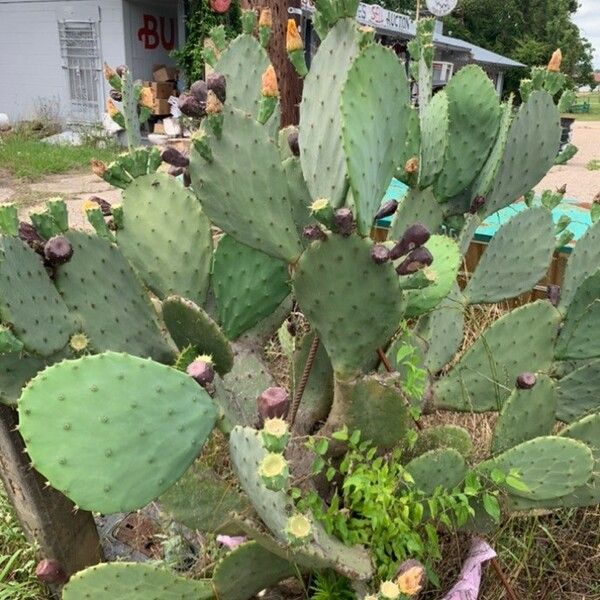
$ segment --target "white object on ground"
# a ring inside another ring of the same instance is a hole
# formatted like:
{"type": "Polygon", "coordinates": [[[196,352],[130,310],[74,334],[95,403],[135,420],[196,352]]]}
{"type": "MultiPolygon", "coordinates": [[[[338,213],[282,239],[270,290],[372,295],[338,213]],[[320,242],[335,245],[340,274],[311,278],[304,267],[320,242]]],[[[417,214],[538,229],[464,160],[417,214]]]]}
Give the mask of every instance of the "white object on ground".
{"type": "Polygon", "coordinates": [[[0,131],[8,131],[11,127],[10,120],[7,114],[3,113],[0,113],[0,131]]]}
{"type": "Polygon", "coordinates": [[[123,129],[112,119],[108,113],[104,113],[102,121],[103,128],[110,134],[115,134],[123,129]]]}
{"type": "Polygon", "coordinates": [[[171,137],[177,137],[181,136],[181,126],[179,122],[176,118],[171,117],[163,119],[163,124],[164,130],[167,135],[171,137]]]}
{"type": "Polygon", "coordinates": [[[50,144],[59,145],[63,145],[80,146],[82,143],[82,138],[80,133],[69,130],[64,131],[42,139],[42,141],[50,144]]]}
{"type": "Polygon", "coordinates": [[[182,114],[178,106],[178,98],[174,96],[170,96],[168,100],[169,105],[170,103],[171,109],[171,116],[177,119],[181,117],[183,115],[182,114]]]}

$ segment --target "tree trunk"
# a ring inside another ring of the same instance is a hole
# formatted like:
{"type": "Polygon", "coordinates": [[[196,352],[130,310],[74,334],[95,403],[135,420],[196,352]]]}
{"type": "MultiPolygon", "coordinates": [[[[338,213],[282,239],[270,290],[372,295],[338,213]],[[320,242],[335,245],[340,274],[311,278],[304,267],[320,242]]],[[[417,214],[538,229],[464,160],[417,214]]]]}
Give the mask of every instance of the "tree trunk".
{"type": "Polygon", "coordinates": [[[86,567],[100,562],[103,558],[98,534],[92,514],[81,510],[75,510],[73,503],[62,494],[51,487],[46,487],[43,477],[30,466],[23,439],[15,428],[18,422],[16,411],[5,405],[0,405],[0,475],[7,493],[28,540],[38,545],[40,558],[55,559],[68,576],[86,567]]]}
{"type": "Polygon", "coordinates": [[[264,7],[271,8],[273,17],[273,31],[268,49],[270,59],[277,74],[280,92],[281,112],[281,128],[290,125],[297,125],[299,121],[299,105],[302,93],[302,79],[298,76],[287,55],[285,44],[288,18],[295,18],[299,22],[300,15],[288,13],[288,7],[300,9],[301,5],[301,0],[241,0],[242,8],[253,8],[259,10],[264,7]]]}

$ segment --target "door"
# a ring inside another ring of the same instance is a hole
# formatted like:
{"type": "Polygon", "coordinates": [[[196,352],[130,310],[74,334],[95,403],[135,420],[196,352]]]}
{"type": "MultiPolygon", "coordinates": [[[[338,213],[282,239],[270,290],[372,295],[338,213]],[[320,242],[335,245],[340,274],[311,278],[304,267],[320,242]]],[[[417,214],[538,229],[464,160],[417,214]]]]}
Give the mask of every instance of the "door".
{"type": "Polygon", "coordinates": [[[101,120],[102,102],[102,71],[99,35],[99,23],[95,21],[65,21],[58,22],[61,53],[63,68],[66,72],[69,92],[70,107],[69,114],[70,121],[77,123],[96,123],[101,120]]]}

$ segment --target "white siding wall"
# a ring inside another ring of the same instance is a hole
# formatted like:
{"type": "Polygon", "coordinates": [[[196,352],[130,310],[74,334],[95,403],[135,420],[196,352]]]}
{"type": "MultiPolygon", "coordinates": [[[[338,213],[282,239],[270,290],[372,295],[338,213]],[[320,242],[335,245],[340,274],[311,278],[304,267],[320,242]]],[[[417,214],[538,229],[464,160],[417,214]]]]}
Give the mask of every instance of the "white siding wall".
{"type": "Polygon", "coordinates": [[[13,122],[32,117],[37,103],[57,103],[62,118],[67,118],[69,111],[69,93],[66,73],[62,67],[58,28],[58,20],[100,20],[101,51],[103,60],[113,65],[125,63],[125,51],[122,0],[57,0],[0,0],[0,112],[6,112],[13,122]]]}

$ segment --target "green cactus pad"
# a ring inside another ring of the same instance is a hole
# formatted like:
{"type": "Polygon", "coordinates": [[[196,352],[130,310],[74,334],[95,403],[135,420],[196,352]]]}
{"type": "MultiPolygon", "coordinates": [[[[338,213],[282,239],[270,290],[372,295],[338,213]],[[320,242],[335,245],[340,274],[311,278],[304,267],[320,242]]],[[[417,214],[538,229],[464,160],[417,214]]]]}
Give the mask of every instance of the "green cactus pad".
{"type": "Polygon", "coordinates": [[[304,227],[314,222],[309,208],[312,202],[302,171],[301,163],[299,158],[294,156],[283,161],[282,165],[287,179],[288,189],[288,199],[290,203],[294,220],[298,234],[301,238],[303,245],[306,245],[304,238],[302,238],[304,227]]]}
{"type": "Polygon", "coordinates": [[[433,494],[437,487],[441,486],[446,490],[450,490],[462,483],[467,471],[467,466],[463,457],[458,451],[452,448],[443,448],[429,451],[408,462],[405,468],[413,477],[416,487],[427,494],[433,494]]]}
{"type": "Polygon", "coordinates": [[[247,499],[230,483],[219,477],[213,470],[197,460],[174,485],[159,498],[160,505],[178,522],[193,530],[209,533],[215,532],[238,536],[241,532],[231,517],[231,513],[249,514],[251,507],[247,499]]]}
{"type": "Polygon", "coordinates": [[[328,198],[334,207],[339,207],[345,202],[347,186],[347,170],[342,138],[342,114],[340,110],[342,93],[348,73],[359,52],[359,35],[354,18],[339,20],[324,40],[312,62],[309,73],[304,81],[302,101],[300,107],[301,118],[299,129],[302,170],[309,190],[313,199],[328,198]]]}
{"type": "Polygon", "coordinates": [[[554,235],[554,226],[550,211],[542,207],[537,207],[518,213],[499,229],[490,242],[464,292],[470,303],[496,302],[515,297],[532,289],[544,276],[548,270],[556,243],[554,235]]]}
{"type": "Polygon", "coordinates": [[[441,91],[436,94],[424,110],[421,121],[422,140],[419,179],[419,186],[422,190],[432,185],[444,166],[444,159],[448,142],[448,98],[445,92],[441,91]]]}
{"type": "Polygon", "coordinates": [[[583,237],[578,241],[570,256],[568,261],[561,291],[561,298],[559,308],[564,312],[575,296],[578,289],[586,279],[597,272],[600,265],[600,220],[587,230],[583,237]]]}
{"type": "Polygon", "coordinates": [[[413,427],[413,421],[410,414],[408,400],[400,389],[401,380],[397,377],[366,376],[356,380],[342,381],[336,378],[335,385],[333,406],[326,425],[328,431],[334,432],[346,425],[350,431],[360,430],[363,439],[368,440],[381,449],[390,449],[406,438],[407,431],[413,427]]]}
{"type": "Polygon", "coordinates": [[[300,575],[297,567],[288,561],[270,552],[256,542],[250,541],[239,546],[226,555],[215,567],[212,581],[219,597],[228,600],[249,600],[262,590],[273,586],[283,580],[300,575]]]}
{"type": "Polygon", "coordinates": [[[400,151],[397,163],[400,171],[396,176],[401,177],[405,165],[408,160],[414,157],[418,157],[420,153],[420,146],[421,142],[420,135],[420,122],[418,110],[416,107],[411,107],[408,112],[406,118],[406,124],[407,130],[405,142],[400,151]]]}
{"type": "Polygon", "coordinates": [[[430,232],[434,233],[438,231],[443,222],[443,205],[436,200],[431,187],[421,191],[414,189],[409,190],[401,201],[392,221],[388,239],[395,240],[400,239],[408,227],[416,223],[422,223],[430,232]]]}
{"type": "Polygon", "coordinates": [[[424,364],[431,373],[437,373],[452,359],[460,347],[464,336],[465,310],[465,301],[456,283],[447,297],[432,311],[420,319],[417,329],[417,334],[424,339],[427,345],[424,364]]]}
{"type": "Polygon", "coordinates": [[[455,283],[461,260],[459,249],[455,241],[445,236],[433,235],[425,245],[434,257],[432,265],[426,268],[426,274],[434,281],[428,286],[419,290],[410,290],[405,293],[407,304],[405,313],[407,317],[415,317],[433,310],[450,292],[455,283]]]}
{"type": "MultiPolygon", "coordinates": [[[[293,513],[292,503],[285,492],[274,492],[267,489],[258,473],[258,468],[266,452],[263,446],[260,432],[246,427],[236,427],[230,434],[230,453],[232,464],[242,487],[250,499],[256,511],[264,523],[277,539],[287,545],[288,541],[286,529],[288,519],[293,513]]],[[[369,579],[373,573],[369,554],[361,547],[344,545],[338,540],[328,535],[319,523],[312,521],[312,540],[294,549],[294,561],[301,565],[305,564],[310,568],[331,568],[353,579],[369,579]]]]}
{"type": "Polygon", "coordinates": [[[18,339],[17,339],[9,328],[3,325],[0,325],[0,355],[6,354],[14,352],[21,352],[23,349],[23,343],[18,339]]]}
{"type": "Polygon", "coordinates": [[[89,338],[95,352],[107,350],[121,351],[163,362],[173,362],[175,351],[162,334],[155,311],[136,274],[116,246],[98,237],[81,232],[71,231],[66,234],[73,247],[73,257],[69,262],[59,267],[55,280],[56,286],[81,328],[89,338]]]}
{"type": "Polygon", "coordinates": [[[557,409],[556,416],[559,420],[570,423],[590,413],[600,409],[600,359],[590,362],[573,371],[559,381],[557,387],[557,409]]]}
{"type": "Polygon", "coordinates": [[[437,425],[420,431],[418,437],[417,441],[412,452],[416,457],[430,451],[445,448],[453,449],[460,453],[465,459],[469,458],[473,451],[473,443],[470,435],[468,431],[462,427],[451,425],[437,425]]]}
{"type": "MultiPolygon", "coordinates": [[[[323,345],[320,343],[317,351],[294,423],[294,432],[301,435],[309,433],[317,422],[326,419],[331,407],[333,399],[333,374],[331,363],[323,345]]],[[[291,395],[293,399],[303,373],[311,345],[314,339],[314,332],[310,332],[301,339],[298,343],[290,363],[291,379],[291,395]]]]}
{"type": "Polygon", "coordinates": [[[212,162],[207,162],[193,149],[191,156],[190,172],[194,189],[211,221],[238,241],[277,258],[292,261],[302,250],[293,219],[291,206],[287,198],[287,185],[276,144],[270,140],[264,129],[249,115],[233,109],[225,109],[223,131],[220,140],[208,133],[213,157],[212,162]]]}
{"type": "Polygon", "coordinates": [[[490,78],[479,66],[469,64],[452,77],[445,89],[448,101],[448,139],[443,168],[435,184],[436,195],[442,198],[451,198],[470,184],[475,178],[485,163],[496,138],[499,125],[500,113],[497,95],[490,78]]]}
{"type": "Polygon", "coordinates": [[[600,323],[600,269],[595,274],[585,279],[577,289],[568,307],[564,324],[559,337],[555,353],[556,357],[560,359],[586,359],[600,357],[600,339],[597,334],[600,323]]]}
{"type": "Polygon", "coordinates": [[[198,306],[191,301],[177,296],[171,296],[164,301],[162,307],[163,318],[169,333],[178,347],[182,350],[190,345],[197,349],[198,353],[212,356],[216,372],[222,375],[230,371],[233,365],[233,351],[228,341],[219,327],[202,308],[198,306]]]}
{"type": "Polygon", "coordinates": [[[513,387],[517,376],[524,372],[548,371],[552,362],[553,347],[559,325],[560,313],[547,301],[539,301],[516,309],[501,318],[484,331],[448,374],[434,385],[435,404],[439,408],[479,412],[491,410],[500,410],[513,387]]]}
{"type": "Polygon", "coordinates": [[[258,420],[257,399],[262,392],[268,388],[276,385],[274,380],[268,372],[263,362],[254,353],[237,353],[231,371],[224,376],[222,380],[216,379],[215,383],[216,391],[215,400],[221,408],[224,417],[223,430],[228,431],[236,425],[254,425],[258,420]]]}
{"type": "Polygon", "coordinates": [[[216,408],[205,390],[186,374],[161,364],[125,354],[106,353],[63,362],[47,368],[33,379],[24,390],[19,403],[20,428],[33,464],[55,487],[84,509],[106,513],[123,512],[139,509],[168,489],[185,471],[199,453],[215,423],[217,415],[216,408]]]}
{"type": "Polygon", "coordinates": [[[0,319],[5,325],[9,325],[15,335],[23,344],[27,350],[40,355],[47,356],[57,351],[66,345],[70,336],[75,330],[75,325],[67,307],[52,284],[38,255],[18,238],[2,235],[0,239],[0,319]]]}
{"type": "Polygon", "coordinates": [[[215,253],[213,271],[213,286],[218,308],[219,320],[227,337],[233,340],[255,325],[274,311],[290,292],[289,277],[285,263],[259,251],[238,242],[230,236],[226,235],[220,239],[215,253]]]}
{"type": "Polygon", "coordinates": [[[499,453],[533,438],[551,434],[556,420],[555,414],[557,401],[554,381],[544,374],[536,374],[537,380],[532,389],[515,389],[504,404],[497,420],[492,440],[492,450],[494,454],[499,453]]]}
{"type": "Polygon", "coordinates": [[[335,371],[347,375],[369,368],[375,362],[377,349],[385,345],[398,326],[402,312],[401,297],[397,275],[391,263],[376,266],[370,255],[372,242],[353,235],[347,238],[332,234],[324,242],[314,242],[303,254],[297,264],[293,278],[294,290],[300,307],[316,330],[327,351],[335,371]]]}
{"type": "Polygon", "coordinates": [[[62,600],[203,600],[208,600],[214,597],[211,583],[207,581],[199,581],[176,576],[166,569],[149,564],[139,563],[114,562],[96,565],[79,572],[72,577],[62,592],[62,600]]]}
{"type": "Polygon", "coordinates": [[[212,256],[212,241],[209,221],[202,211],[196,198],[175,179],[163,173],[139,177],[128,186],[123,195],[123,229],[118,230],[117,239],[120,249],[136,269],[147,286],[161,299],[172,294],[179,294],[200,304],[205,301],[208,286],[212,256]]]}
{"type": "Polygon", "coordinates": [[[552,166],[558,151],[560,136],[559,114],[553,100],[546,92],[536,91],[521,107],[516,117],[512,120],[502,160],[497,172],[482,214],[487,216],[509,205],[533,188],[545,175],[552,166]]]}
{"type": "Polygon", "coordinates": [[[24,356],[18,352],[0,355],[0,402],[9,405],[16,405],[24,386],[42,369],[46,366],[45,361],[40,358],[29,356],[24,356]]]}
{"type": "Polygon", "coordinates": [[[368,237],[373,224],[373,219],[395,171],[397,156],[406,139],[406,121],[409,108],[409,94],[406,70],[393,51],[378,44],[371,44],[361,50],[348,73],[341,97],[342,129],[343,143],[348,176],[353,193],[358,231],[368,237]]]}
{"type": "MultiPolygon", "coordinates": [[[[471,188],[471,195],[473,198],[479,196],[486,198],[491,190],[497,173],[502,161],[507,142],[509,129],[511,124],[513,112],[513,104],[512,99],[505,103],[501,107],[501,115],[498,135],[489,157],[471,188]]],[[[485,205],[483,209],[485,212],[485,205]]]]}
{"type": "Polygon", "coordinates": [[[527,441],[506,451],[498,456],[482,463],[477,468],[484,473],[496,468],[507,475],[513,468],[519,471],[521,482],[527,487],[528,491],[513,488],[503,483],[505,490],[512,496],[534,500],[547,500],[567,495],[586,483],[592,474],[594,462],[591,450],[581,442],[563,437],[547,436],[527,441]]]}

